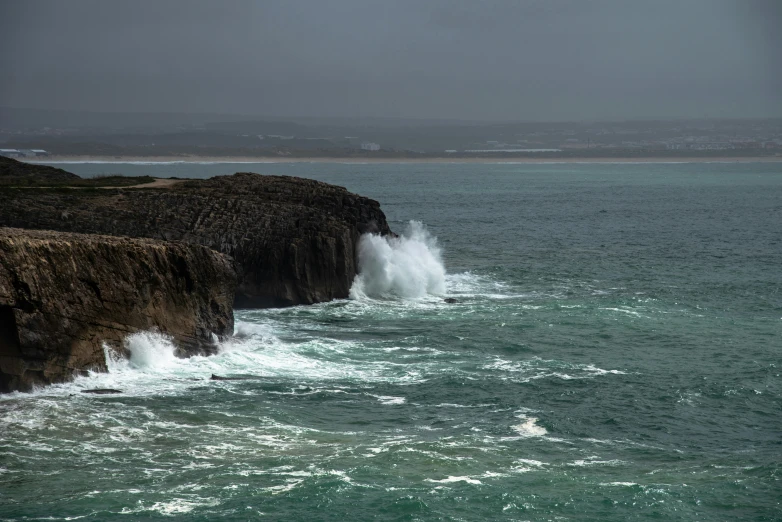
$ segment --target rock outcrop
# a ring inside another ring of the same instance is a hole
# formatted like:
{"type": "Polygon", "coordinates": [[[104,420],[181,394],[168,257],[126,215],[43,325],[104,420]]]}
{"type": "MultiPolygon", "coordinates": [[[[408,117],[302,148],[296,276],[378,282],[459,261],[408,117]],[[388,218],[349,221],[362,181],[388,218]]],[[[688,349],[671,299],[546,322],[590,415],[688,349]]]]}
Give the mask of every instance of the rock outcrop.
{"type": "Polygon", "coordinates": [[[121,350],[124,338],[134,331],[156,329],[172,337],[181,356],[215,351],[215,338],[233,334],[233,302],[236,277],[228,257],[201,246],[171,242],[92,235],[0,228],[0,392],[30,389],[33,385],[60,382],[91,369],[106,369],[103,343],[121,350]]]}
{"type": "Polygon", "coordinates": [[[205,180],[188,180],[162,188],[114,189],[0,189],[0,225],[24,228],[43,229],[184,241],[202,245],[231,256],[239,278],[235,306],[250,308],[307,304],[347,297],[357,270],[356,252],[360,234],[367,232],[391,234],[384,215],[376,201],[350,193],[345,188],[300,178],[239,173],[205,180]]]}

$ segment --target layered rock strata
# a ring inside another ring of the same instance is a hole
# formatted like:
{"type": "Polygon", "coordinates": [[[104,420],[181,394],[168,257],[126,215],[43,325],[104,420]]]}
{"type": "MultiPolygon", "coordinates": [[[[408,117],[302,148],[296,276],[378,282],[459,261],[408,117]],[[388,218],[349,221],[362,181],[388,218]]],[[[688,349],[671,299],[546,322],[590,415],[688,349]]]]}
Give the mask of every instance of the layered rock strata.
{"type": "Polygon", "coordinates": [[[205,180],[188,180],[162,188],[69,190],[65,189],[21,189],[0,191],[0,225],[17,227],[175,240],[203,245],[232,257],[239,277],[235,306],[253,308],[314,303],[347,297],[357,270],[356,252],[360,234],[367,232],[391,234],[389,227],[377,201],[353,194],[342,187],[300,178],[239,173],[205,180]]]}
{"type": "Polygon", "coordinates": [[[91,369],[105,370],[104,343],[121,351],[125,337],[135,331],[155,329],[172,337],[180,356],[214,353],[216,339],[233,334],[233,303],[236,277],[228,257],[201,246],[174,242],[93,235],[0,228],[0,392],[29,389],[35,385],[60,382],[91,369]]]}

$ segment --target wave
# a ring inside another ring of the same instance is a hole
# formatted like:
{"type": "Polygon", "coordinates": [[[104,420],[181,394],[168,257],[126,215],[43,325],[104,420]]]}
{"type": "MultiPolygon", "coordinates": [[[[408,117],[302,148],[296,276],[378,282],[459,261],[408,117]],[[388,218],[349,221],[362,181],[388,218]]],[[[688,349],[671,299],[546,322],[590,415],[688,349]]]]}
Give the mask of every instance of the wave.
{"type": "Polygon", "coordinates": [[[175,354],[176,349],[171,338],[165,335],[155,332],[138,332],[128,336],[124,342],[130,354],[129,361],[130,365],[136,368],[141,369],[167,368],[173,366],[177,361],[175,354]]]}
{"type": "MultiPolygon", "coordinates": [[[[396,361],[378,360],[362,343],[319,336],[291,337],[291,330],[275,322],[253,320],[245,321],[237,318],[234,336],[220,343],[218,354],[210,356],[175,357],[176,346],[170,337],[155,331],[142,331],[128,335],[124,342],[124,353],[120,354],[104,346],[107,372],[91,372],[87,375],[76,377],[73,381],[41,387],[30,393],[15,392],[0,397],[0,401],[23,397],[69,395],[96,388],[119,389],[125,396],[178,395],[184,393],[197,382],[210,382],[211,374],[260,381],[270,380],[288,383],[292,386],[311,386],[313,393],[344,393],[343,387],[357,384],[378,383],[408,384],[422,380],[433,362],[414,368],[401,367],[396,361]]],[[[405,404],[405,398],[396,396],[377,395],[376,399],[385,405],[405,404]]],[[[234,383],[217,382],[215,386],[232,387],[234,383]]]]}
{"type": "Polygon", "coordinates": [[[446,272],[442,259],[440,248],[435,237],[431,235],[422,223],[412,220],[401,237],[385,237],[374,234],[366,234],[361,237],[358,250],[359,272],[354,281],[349,296],[355,300],[370,298],[418,298],[430,295],[443,295],[446,291],[446,272]]]}
{"type": "Polygon", "coordinates": [[[154,331],[141,331],[128,335],[123,342],[128,357],[119,354],[104,344],[105,360],[109,373],[118,374],[132,371],[155,372],[171,370],[184,361],[175,356],[176,348],[172,338],[153,330],[154,331]]]}
{"type": "Polygon", "coordinates": [[[512,427],[516,432],[523,437],[541,437],[547,434],[547,431],[544,427],[537,425],[538,419],[535,417],[527,417],[523,415],[519,417],[524,422],[512,427]]]}

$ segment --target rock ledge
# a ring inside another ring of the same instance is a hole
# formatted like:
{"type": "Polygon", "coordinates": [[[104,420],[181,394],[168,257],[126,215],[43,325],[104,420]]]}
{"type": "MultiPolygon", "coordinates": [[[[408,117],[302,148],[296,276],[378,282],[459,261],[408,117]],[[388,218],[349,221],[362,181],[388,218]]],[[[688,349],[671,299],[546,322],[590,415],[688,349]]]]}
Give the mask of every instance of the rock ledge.
{"type": "Polygon", "coordinates": [[[0,225],[23,228],[41,229],[182,241],[205,246],[232,257],[239,279],[235,306],[253,308],[307,304],[347,297],[357,270],[356,253],[360,235],[367,232],[391,234],[389,227],[377,201],[350,193],[345,188],[303,178],[239,173],[205,180],[188,180],[163,188],[107,189],[78,190],[41,188],[37,189],[0,190],[0,225]]]}
{"type": "Polygon", "coordinates": [[[121,351],[125,337],[135,331],[155,329],[172,337],[180,356],[214,353],[215,339],[233,334],[233,303],[236,279],[230,259],[205,247],[183,243],[93,235],[0,228],[0,392],[31,389],[35,385],[61,382],[92,369],[106,370],[103,343],[121,351]]]}

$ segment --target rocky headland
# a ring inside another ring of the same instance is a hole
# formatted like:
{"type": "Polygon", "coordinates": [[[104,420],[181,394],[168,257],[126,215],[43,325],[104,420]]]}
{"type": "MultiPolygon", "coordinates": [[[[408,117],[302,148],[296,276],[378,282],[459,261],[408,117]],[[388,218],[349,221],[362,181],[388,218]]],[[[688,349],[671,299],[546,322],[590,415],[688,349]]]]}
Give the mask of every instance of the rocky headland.
{"type": "Polygon", "coordinates": [[[302,178],[239,173],[205,180],[186,180],[161,187],[137,188],[8,188],[0,191],[0,225],[22,228],[40,229],[181,241],[202,245],[230,256],[240,279],[235,303],[237,307],[253,308],[309,304],[347,297],[357,270],[356,253],[360,234],[368,232],[387,234],[391,232],[378,202],[349,192],[345,188],[302,178]]]}
{"type": "Polygon", "coordinates": [[[242,173],[203,180],[164,180],[121,178],[87,180],[58,169],[0,158],[0,228],[0,259],[0,392],[30,389],[33,385],[60,382],[91,369],[105,370],[104,343],[122,352],[123,340],[134,331],[154,329],[173,337],[180,356],[213,353],[216,339],[233,333],[233,306],[251,308],[309,304],[347,297],[357,270],[357,246],[362,233],[392,234],[377,201],[350,193],[345,188],[307,179],[242,173]]]}
{"type": "Polygon", "coordinates": [[[215,353],[215,340],[233,334],[233,300],[236,281],[230,259],[199,245],[105,236],[0,228],[0,391],[27,390],[34,385],[61,382],[88,370],[105,370],[104,343],[122,353],[125,336],[140,330],[156,330],[172,337],[180,356],[215,353]]]}

